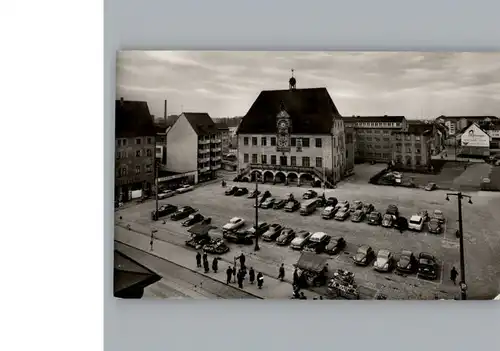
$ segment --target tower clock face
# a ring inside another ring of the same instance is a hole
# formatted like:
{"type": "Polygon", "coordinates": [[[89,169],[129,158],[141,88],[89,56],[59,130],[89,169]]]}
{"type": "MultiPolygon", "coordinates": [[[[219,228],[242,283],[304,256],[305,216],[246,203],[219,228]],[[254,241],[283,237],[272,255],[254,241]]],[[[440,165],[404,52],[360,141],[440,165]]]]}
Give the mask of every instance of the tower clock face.
{"type": "Polygon", "coordinates": [[[283,120],[279,122],[279,128],[282,129],[286,129],[288,127],[288,123],[284,120],[283,120]]]}

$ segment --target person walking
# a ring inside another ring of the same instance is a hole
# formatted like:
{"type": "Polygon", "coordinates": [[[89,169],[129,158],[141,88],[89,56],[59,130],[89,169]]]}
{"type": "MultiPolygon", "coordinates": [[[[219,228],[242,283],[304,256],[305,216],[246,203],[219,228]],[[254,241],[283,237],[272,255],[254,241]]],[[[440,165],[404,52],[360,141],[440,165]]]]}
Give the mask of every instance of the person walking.
{"type": "Polygon", "coordinates": [[[258,288],[261,289],[263,285],[264,280],[263,275],[260,271],[257,275],[257,280],[258,288]]]}
{"type": "Polygon", "coordinates": [[[240,266],[243,270],[243,267],[245,267],[245,262],[246,258],[244,254],[242,252],[241,254],[238,258],[240,262],[240,266]]]}
{"type": "Polygon", "coordinates": [[[197,268],[201,268],[202,266],[201,262],[202,260],[202,256],[199,251],[198,253],[197,251],[196,258],[197,268]]]}
{"type": "Polygon", "coordinates": [[[216,257],[214,257],[212,264],[212,270],[215,272],[213,273],[217,273],[218,269],[218,258],[216,257]]]}
{"type": "Polygon", "coordinates": [[[153,239],[151,236],[150,243],[150,251],[153,251],[153,239]]]}
{"type": "Polygon", "coordinates": [[[229,266],[226,271],[226,284],[230,284],[231,282],[232,274],[233,276],[233,271],[231,267],[229,266]]]}
{"type": "Polygon", "coordinates": [[[241,289],[243,289],[243,273],[240,268],[237,274],[238,287],[241,289]]]}
{"type": "Polygon", "coordinates": [[[250,284],[254,284],[255,278],[255,272],[252,266],[249,271],[249,280],[250,284]]]}
{"type": "Polygon", "coordinates": [[[278,279],[280,279],[280,281],[283,281],[285,276],[285,270],[283,262],[279,268],[279,272],[278,279]]]}
{"type": "Polygon", "coordinates": [[[299,283],[299,277],[298,270],[296,267],[293,273],[293,285],[298,285],[299,283]]]}
{"type": "Polygon", "coordinates": [[[205,262],[204,260],[203,263],[205,273],[209,273],[210,269],[209,270],[209,265],[208,258],[205,262]]]}
{"type": "Polygon", "coordinates": [[[300,292],[300,298],[299,299],[303,300],[307,300],[307,298],[304,293],[305,292],[300,292]]]}
{"type": "Polygon", "coordinates": [[[233,282],[236,283],[236,279],[237,271],[236,265],[234,265],[232,270],[233,278],[233,282]]]}
{"type": "Polygon", "coordinates": [[[455,286],[456,284],[456,279],[458,275],[458,272],[454,266],[453,266],[450,273],[450,278],[453,282],[455,286]]]}
{"type": "Polygon", "coordinates": [[[208,256],[206,252],[204,252],[203,255],[203,261],[204,265],[206,261],[208,264],[208,256]]]}

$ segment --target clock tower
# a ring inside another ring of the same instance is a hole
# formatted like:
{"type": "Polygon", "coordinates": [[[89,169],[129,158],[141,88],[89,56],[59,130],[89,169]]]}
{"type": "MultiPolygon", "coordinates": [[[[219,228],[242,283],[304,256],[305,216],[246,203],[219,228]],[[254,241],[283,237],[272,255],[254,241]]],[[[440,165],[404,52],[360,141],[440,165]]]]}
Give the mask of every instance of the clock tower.
{"type": "Polygon", "coordinates": [[[281,102],[280,111],[276,117],[277,125],[277,139],[276,150],[279,152],[289,152],[291,147],[290,148],[290,143],[291,121],[290,116],[287,112],[285,106],[283,102],[281,102]]]}

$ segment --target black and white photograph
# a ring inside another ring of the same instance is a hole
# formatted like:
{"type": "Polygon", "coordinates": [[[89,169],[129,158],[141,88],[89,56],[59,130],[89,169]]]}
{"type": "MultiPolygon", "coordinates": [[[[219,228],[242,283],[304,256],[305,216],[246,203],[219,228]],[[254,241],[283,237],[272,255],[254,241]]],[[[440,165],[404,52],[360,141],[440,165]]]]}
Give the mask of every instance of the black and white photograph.
{"type": "Polygon", "coordinates": [[[117,53],[115,120],[114,255],[114,297],[121,298],[204,299],[366,300],[500,300],[500,54],[456,52],[392,52],[122,51],[117,53]]]}

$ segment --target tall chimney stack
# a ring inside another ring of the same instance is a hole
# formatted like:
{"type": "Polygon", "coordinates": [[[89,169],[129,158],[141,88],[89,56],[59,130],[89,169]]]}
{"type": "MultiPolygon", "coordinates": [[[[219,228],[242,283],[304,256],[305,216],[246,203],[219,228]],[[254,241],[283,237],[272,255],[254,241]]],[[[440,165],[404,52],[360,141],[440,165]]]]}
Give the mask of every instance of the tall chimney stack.
{"type": "Polygon", "coordinates": [[[164,100],[164,118],[166,124],[167,121],[167,100],[164,100]]]}

